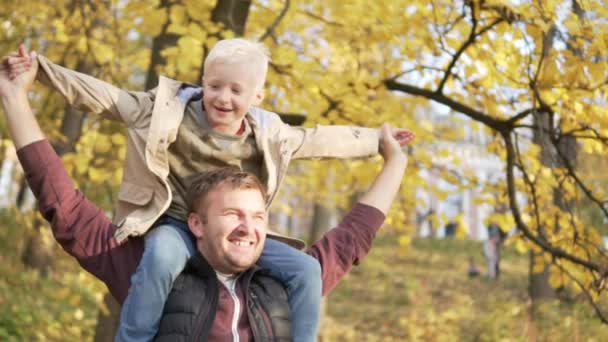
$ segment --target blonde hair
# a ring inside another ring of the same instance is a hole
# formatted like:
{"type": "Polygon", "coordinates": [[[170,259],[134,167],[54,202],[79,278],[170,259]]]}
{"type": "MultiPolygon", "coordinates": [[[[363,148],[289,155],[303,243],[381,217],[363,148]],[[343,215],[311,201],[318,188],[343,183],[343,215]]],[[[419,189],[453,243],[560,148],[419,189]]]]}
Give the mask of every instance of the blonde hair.
{"type": "Polygon", "coordinates": [[[265,45],[260,42],[248,39],[240,38],[219,40],[209,52],[204,62],[204,70],[206,71],[211,64],[215,62],[231,64],[244,63],[250,64],[259,90],[263,89],[266,77],[270,57],[268,49],[265,45]]]}

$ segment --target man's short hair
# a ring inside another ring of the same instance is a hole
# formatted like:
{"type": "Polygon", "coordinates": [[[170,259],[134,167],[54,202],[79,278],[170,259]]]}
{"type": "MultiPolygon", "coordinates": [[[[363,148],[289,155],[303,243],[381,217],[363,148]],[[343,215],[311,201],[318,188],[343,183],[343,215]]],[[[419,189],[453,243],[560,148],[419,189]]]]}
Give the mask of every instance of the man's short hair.
{"type": "Polygon", "coordinates": [[[204,71],[208,70],[209,65],[215,62],[226,63],[230,64],[245,63],[251,66],[253,72],[256,80],[256,86],[259,90],[263,89],[266,77],[270,55],[266,46],[260,42],[248,39],[240,38],[219,40],[209,52],[204,62],[204,71]]]}
{"type": "Polygon", "coordinates": [[[252,190],[259,190],[265,202],[269,199],[265,187],[255,175],[249,172],[241,171],[238,167],[232,167],[224,167],[211,171],[199,173],[187,180],[190,184],[187,193],[187,203],[189,212],[197,212],[205,202],[206,198],[210,192],[221,185],[227,184],[233,189],[252,190]]]}

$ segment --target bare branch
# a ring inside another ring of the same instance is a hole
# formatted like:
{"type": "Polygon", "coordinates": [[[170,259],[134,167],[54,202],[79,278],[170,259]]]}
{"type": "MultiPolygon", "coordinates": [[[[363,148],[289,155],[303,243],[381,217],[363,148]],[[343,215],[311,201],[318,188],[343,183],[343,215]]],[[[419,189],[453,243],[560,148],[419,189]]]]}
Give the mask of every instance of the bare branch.
{"type": "Polygon", "coordinates": [[[515,154],[513,144],[510,135],[502,134],[507,152],[507,188],[509,196],[510,208],[518,228],[524,235],[527,238],[540,247],[545,251],[549,253],[554,257],[564,259],[587,268],[588,270],[597,272],[603,277],[607,276],[606,271],[599,265],[590,261],[582,259],[574,255],[569,254],[561,249],[554,247],[547,242],[540,239],[531,232],[529,228],[523,220],[516,198],[516,191],[514,170],[515,160],[515,154]]]}
{"type": "Polygon", "coordinates": [[[596,303],[591,295],[585,286],[571,273],[564,267],[558,263],[554,263],[558,268],[578,285],[587,300],[594,309],[601,322],[608,325],[608,318],[601,309],[596,303]]]}
{"type": "Polygon", "coordinates": [[[343,27],[343,24],[342,24],[338,22],[331,21],[321,16],[316,14],[309,11],[300,11],[300,13],[302,13],[312,18],[320,21],[328,25],[338,27],[343,27]]]}
{"type": "Polygon", "coordinates": [[[542,108],[530,108],[520,112],[506,121],[514,125],[516,122],[526,117],[530,114],[535,112],[536,111],[540,111],[544,109],[542,108]]]}
{"type": "Polygon", "coordinates": [[[263,41],[270,36],[271,36],[276,28],[283,19],[288,11],[288,10],[290,6],[290,0],[285,0],[285,4],[279,15],[277,17],[264,33],[258,40],[263,41]]]}
{"type": "Polygon", "coordinates": [[[584,183],[577,174],[570,160],[559,147],[557,139],[552,139],[552,143],[556,148],[557,154],[563,163],[568,173],[587,197],[598,206],[607,219],[608,217],[608,208],[606,208],[601,200],[595,197],[590,189],[586,187],[584,183]]]}
{"type": "Polygon", "coordinates": [[[472,45],[479,36],[481,36],[490,30],[503,21],[503,19],[499,18],[494,21],[487,26],[476,32],[477,26],[477,20],[475,19],[474,6],[471,6],[472,14],[472,26],[470,34],[468,38],[462,45],[454,55],[449,65],[445,70],[445,74],[439,85],[436,91],[441,94],[445,85],[447,81],[452,74],[452,69],[456,64],[461,55],[465,52],[468,47],[472,45]]]}
{"type": "Polygon", "coordinates": [[[398,82],[391,78],[384,81],[387,89],[399,91],[413,95],[425,97],[426,98],[445,105],[469,117],[474,120],[482,123],[499,132],[509,132],[513,127],[506,121],[494,118],[487,114],[474,109],[466,105],[453,100],[445,95],[425,89],[410,85],[398,82]]]}

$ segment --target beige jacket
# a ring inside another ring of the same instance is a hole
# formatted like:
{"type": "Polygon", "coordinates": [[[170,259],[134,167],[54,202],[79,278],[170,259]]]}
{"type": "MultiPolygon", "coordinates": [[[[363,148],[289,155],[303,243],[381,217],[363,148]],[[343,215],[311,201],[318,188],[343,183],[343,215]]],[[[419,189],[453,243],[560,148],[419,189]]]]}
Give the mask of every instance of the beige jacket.
{"type": "MultiPolygon", "coordinates": [[[[64,96],[72,107],[79,110],[101,115],[106,118],[122,121],[127,125],[127,150],[122,183],[120,187],[114,221],[119,228],[114,236],[120,243],[128,237],[144,234],[167,209],[172,201],[172,195],[167,179],[169,171],[168,156],[168,146],[174,142],[188,102],[192,97],[202,93],[200,88],[161,76],[157,88],[147,92],[126,91],[87,75],[64,68],[51,62],[43,56],[38,56],[40,67],[38,79],[52,86],[64,96]]],[[[290,160],[300,158],[352,158],[365,157],[377,154],[379,137],[377,129],[342,126],[317,126],[313,128],[292,127],[282,122],[277,114],[258,108],[252,108],[247,118],[253,130],[257,144],[263,153],[270,204],[285,176],[290,160]]],[[[270,232],[272,238],[277,238],[299,248],[304,246],[301,241],[270,232]]]]}

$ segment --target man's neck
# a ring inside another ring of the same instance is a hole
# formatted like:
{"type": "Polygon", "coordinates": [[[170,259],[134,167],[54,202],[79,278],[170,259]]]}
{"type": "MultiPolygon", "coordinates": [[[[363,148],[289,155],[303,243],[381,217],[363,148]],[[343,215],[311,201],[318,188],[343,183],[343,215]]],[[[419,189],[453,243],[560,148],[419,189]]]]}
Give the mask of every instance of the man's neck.
{"type": "Polygon", "coordinates": [[[216,271],[217,276],[219,281],[229,290],[232,291],[236,288],[235,283],[238,278],[240,274],[225,274],[218,271],[216,271]]]}

